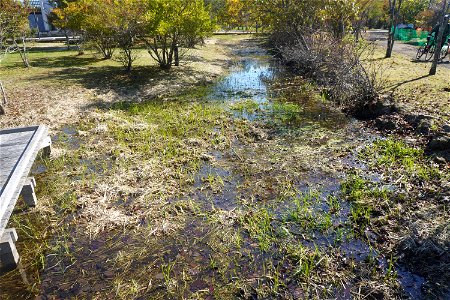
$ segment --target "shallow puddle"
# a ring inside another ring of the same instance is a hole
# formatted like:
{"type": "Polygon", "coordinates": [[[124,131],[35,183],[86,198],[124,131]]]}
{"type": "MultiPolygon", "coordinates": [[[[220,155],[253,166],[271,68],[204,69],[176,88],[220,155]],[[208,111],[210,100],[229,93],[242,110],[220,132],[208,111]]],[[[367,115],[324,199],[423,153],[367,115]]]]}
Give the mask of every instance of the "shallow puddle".
{"type": "Polygon", "coordinates": [[[72,126],[65,126],[60,129],[60,133],[52,137],[52,141],[53,143],[58,142],[60,142],[66,145],[69,149],[74,150],[80,148],[81,143],[79,138],[78,136],[78,132],[76,128],[72,126]]]}
{"type": "Polygon", "coordinates": [[[251,99],[260,104],[267,103],[269,96],[267,81],[271,80],[274,78],[276,70],[274,66],[270,64],[267,58],[261,57],[255,57],[253,58],[244,58],[234,63],[230,70],[230,74],[217,84],[214,89],[209,98],[216,100],[220,100],[230,102],[234,102],[245,99],[251,99]]]}

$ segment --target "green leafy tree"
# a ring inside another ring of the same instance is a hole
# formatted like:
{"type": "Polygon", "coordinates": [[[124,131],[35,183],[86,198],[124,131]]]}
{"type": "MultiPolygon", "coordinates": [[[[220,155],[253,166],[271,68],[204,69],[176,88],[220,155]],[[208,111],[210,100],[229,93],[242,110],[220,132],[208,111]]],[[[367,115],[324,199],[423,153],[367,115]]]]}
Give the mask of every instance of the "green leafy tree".
{"type": "Polygon", "coordinates": [[[104,59],[108,59],[112,58],[115,49],[117,45],[115,28],[116,29],[119,15],[122,11],[122,7],[121,3],[126,1],[95,0],[84,0],[86,11],[81,27],[85,35],[86,40],[92,43],[97,50],[101,53],[104,59]]]}
{"type": "Polygon", "coordinates": [[[58,8],[53,11],[52,24],[62,29],[66,34],[68,40],[68,31],[72,31],[82,38],[82,41],[87,41],[93,44],[96,49],[101,53],[104,59],[110,59],[116,46],[115,33],[111,24],[115,19],[114,17],[119,7],[116,2],[108,0],[78,0],[80,1],[66,2],[62,8],[58,8]]]}
{"type": "Polygon", "coordinates": [[[120,50],[118,55],[116,56],[116,60],[120,61],[128,72],[131,71],[132,65],[138,56],[136,51],[134,51],[134,46],[140,34],[145,31],[143,29],[144,27],[145,19],[142,13],[149,10],[149,2],[137,0],[116,0],[114,3],[114,8],[108,18],[108,23],[107,27],[111,29],[113,33],[113,41],[120,50]]]}
{"type": "Polygon", "coordinates": [[[161,68],[168,69],[174,64],[174,60],[179,46],[193,46],[187,45],[189,41],[198,40],[210,33],[213,29],[213,25],[209,13],[205,7],[202,0],[152,0],[144,16],[145,20],[142,32],[140,36],[144,42],[152,58],[158,62],[161,68]]]}
{"type": "Polygon", "coordinates": [[[86,5],[80,1],[75,1],[71,2],[63,2],[65,5],[54,9],[51,14],[50,20],[55,27],[59,28],[65,33],[68,50],[70,49],[69,32],[76,33],[79,37],[79,43],[78,45],[80,53],[81,51],[82,53],[80,44],[82,40],[83,33],[82,28],[86,17],[87,9],[86,5]]]}
{"type": "MultiPolygon", "coordinates": [[[[0,64],[7,54],[11,52],[18,51],[25,66],[29,68],[29,62],[28,60],[25,39],[29,32],[28,21],[29,8],[26,2],[25,4],[12,0],[0,0],[0,64]],[[21,44],[16,43],[21,39],[21,44]]],[[[2,98],[0,104],[0,114],[5,114],[6,96],[2,83],[0,81],[0,91],[2,98]]]]}
{"type": "Polygon", "coordinates": [[[211,19],[220,22],[225,13],[227,4],[227,0],[204,0],[204,5],[205,7],[209,7],[211,19]]]}
{"type": "Polygon", "coordinates": [[[367,23],[369,27],[376,28],[380,28],[386,24],[386,16],[384,6],[385,1],[383,0],[370,0],[367,6],[367,23]]]}
{"type": "Polygon", "coordinates": [[[334,36],[342,39],[345,35],[352,27],[353,22],[358,19],[358,15],[360,10],[360,6],[358,2],[354,0],[333,0],[331,1],[326,1],[321,13],[323,16],[324,25],[329,27],[334,36]]]}
{"type": "Polygon", "coordinates": [[[415,24],[417,21],[419,15],[426,10],[427,10],[430,2],[429,0],[404,0],[402,6],[402,8],[400,12],[400,18],[401,22],[406,23],[411,23],[415,24]]]}
{"type": "Polygon", "coordinates": [[[125,68],[129,71],[136,56],[133,48],[137,40],[143,41],[147,47],[149,53],[159,64],[163,68],[169,68],[173,65],[179,46],[192,46],[201,41],[204,36],[213,30],[213,24],[208,10],[205,6],[203,0],[80,0],[72,2],[65,3],[64,7],[55,9],[53,22],[56,26],[76,32],[88,41],[92,42],[103,55],[105,59],[112,57],[115,48],[120,48],[120,54],[115,58],[124,64],[125,68]]]}
{"type": "Polygon", "coordinates": [[[15,51],[19,52],[23,62],[26,67],[29,67],[29,63],[27,55],[26,42],[26,38],[30,33],[28,22],[28,17],[30,10],[27,2],[23,3],[12,0],[1,0],[0,5],[0,62],[7,53],[15,51]],[[20,45],[17,41],[21,41],[20,45]]]}

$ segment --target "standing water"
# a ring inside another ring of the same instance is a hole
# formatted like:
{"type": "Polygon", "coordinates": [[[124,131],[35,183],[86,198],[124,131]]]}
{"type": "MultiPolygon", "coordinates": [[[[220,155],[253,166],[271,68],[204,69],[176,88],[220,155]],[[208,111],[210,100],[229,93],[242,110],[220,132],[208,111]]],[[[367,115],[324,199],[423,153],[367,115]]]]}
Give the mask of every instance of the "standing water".
{"type": "MultiPolygon", "coordinates": [[[[371,233],[363,228],[356,228],[352,222],[353,207],[341,198],[340,189],[347,172],[355,166],[354,150],[365,146],[374,136],[364,132],[361,125],[327,104],[312,86],[305,82],[291,82],[292,78],[282,78],[280,70],[257,45],[236,50],[236,59],[228,75],[216,84],[204,101],[211,105],[225,106],[225,111],[231,112],[228,122],[219,124],[210,134],[220,141],[225,127],[235,128],[226,148],[212,148],[192,175],[191,184],[154,213],[134,221],[135,226],[103,230],[92,237],[87,234],[82,226],[70,228],[67,236],[51,237],[51,252],[26,270],[2,278],[0,295],[8,289],[10,298],[29,298],[36,294],[58,298],[185,299],[287,299],[327,298],[349,299],[357,295],[370,294],[368,287],[374,283],[389,288],[389,278],[385,275],[390,263],[369,242],[371,233]],[[27,271],[38,274],[38,284],[20,280],[27,271]],[[158,225],[151,222],[161,214],[163,219],[158,225]]],[[[102,169],[85,167],[87,178],[75,177],[85,185],[84,196],[96,193],[102,187],[98,178],[114,169],[109,164],[102,169]]],[[[141,195],[119,195],[119,200],[112,204],[126,209],[128,215],[143,208],[137,200],[141,195]]],[[[411,295],[420,297],[421,278],[414,277],[411,295]]],[[[79,149],[82,140],[77,139],[75,147],[69,138],[67,147],[79,149]]],[[[115,193],[114,186],[99,197],[105,199],[115,193]]],[[[142,177],[154,175],[138,169],[127,169],[127,172],[142,172],[142,177]]],[[[175,182],[177,178],[167,177],[163,179],[175,182]]],[[[116,156],[127,156],[126,150],[116,156]]],[[[407,271],[398,274],[407,278],[407,271]]],[[[151,193],[160,193],[157,187],[151,193]]],[[[83,157],[74,161],[86,161],[83,157]]]]}

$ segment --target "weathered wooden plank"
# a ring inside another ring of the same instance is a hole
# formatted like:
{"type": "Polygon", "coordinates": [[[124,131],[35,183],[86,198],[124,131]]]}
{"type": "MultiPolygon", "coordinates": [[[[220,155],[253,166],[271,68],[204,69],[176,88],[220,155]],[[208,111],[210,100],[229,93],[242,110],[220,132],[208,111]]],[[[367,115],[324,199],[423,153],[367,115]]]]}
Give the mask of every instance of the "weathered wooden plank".
{"type": "Polygon", "coordinates": [[[37,204],[37,199],[35,193],[35,189],[34,189],[36,185],[35,180],[33,177],[28,177],[24,185],[22,186],[21,195],[26,205],[30,207],[35,207],[37,204]]]}
{"type": "Polygon", "coordinates": [[[17,241],[18,237],[16,230],[13,228],[9,229],[6,229],[0,237],[0,272],[5,272],[16,269],[19,259],[19,255],[15,246],[15,242],[17,241]]]}
{"type": "Polygon", "coordinates": [[[14,169],[19,162],[21,157],[26,149],[31,140],[34,135],[34,131],[27,132],[20,132],[14,133],[0,134],[0,186],[1,188],[0,193],[2,192],[6,185],[14,169]]]}
{"type": "Polygon", "coordinates": [[[1,176],[0,181],[0,236],[1,236],[12,213],[18,197],[20,193],[39,150],[46,145],[47,135],[48,129],[44,126],[33,126],[30,127],[0,130],[0,172],[1,176]]]}

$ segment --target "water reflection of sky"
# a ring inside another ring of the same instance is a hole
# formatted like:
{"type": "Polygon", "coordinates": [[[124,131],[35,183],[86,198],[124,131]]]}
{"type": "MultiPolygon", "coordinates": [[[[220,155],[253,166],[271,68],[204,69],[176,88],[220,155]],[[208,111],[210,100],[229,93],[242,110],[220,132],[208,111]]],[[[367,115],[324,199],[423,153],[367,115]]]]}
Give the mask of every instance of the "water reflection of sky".
{"type": "Polygon", "coordinates": [[[261,61],[256,59],[246,59],[235,64],[232,68],[230,74],[217,84],[214,91],[210,97],[213,99],[227,100],[233,102],[247,98],[252,99],[260,103],[267,102],[267,86],[265,82],[266,79],[273,79],[274,75],[273,69],[268,62],[261,61]]]}

